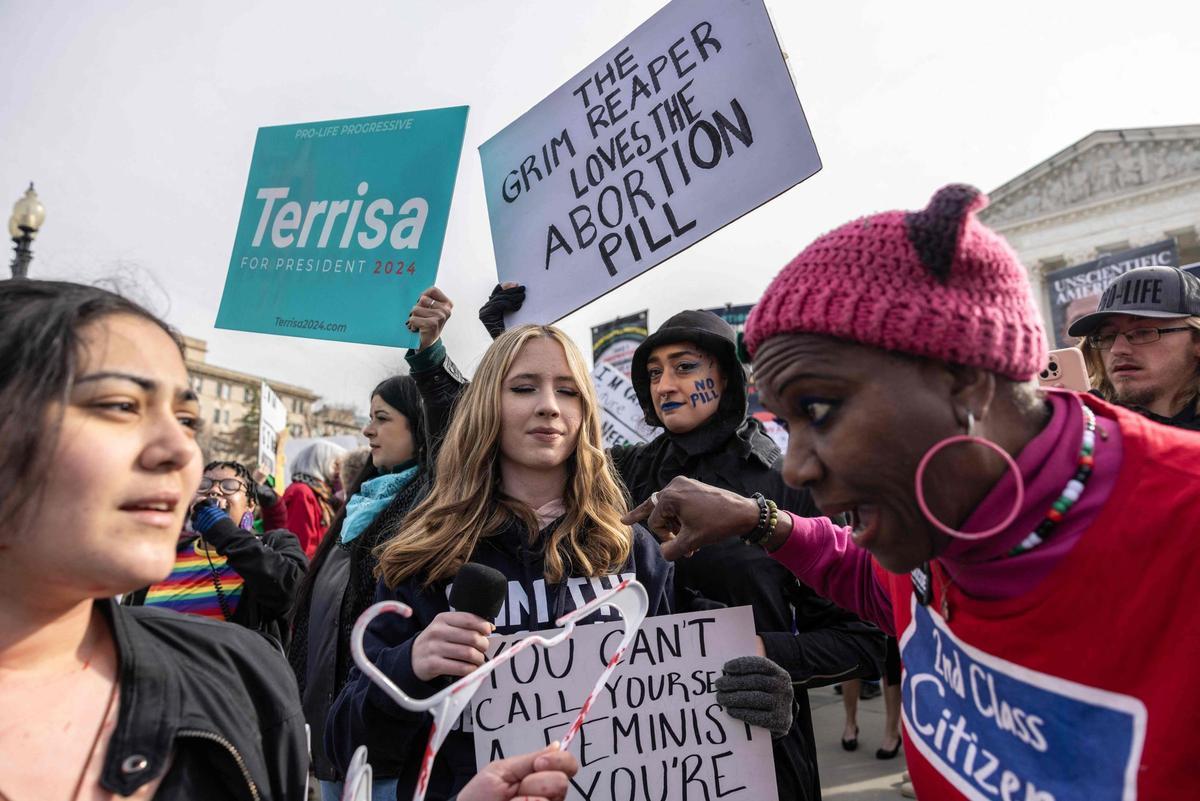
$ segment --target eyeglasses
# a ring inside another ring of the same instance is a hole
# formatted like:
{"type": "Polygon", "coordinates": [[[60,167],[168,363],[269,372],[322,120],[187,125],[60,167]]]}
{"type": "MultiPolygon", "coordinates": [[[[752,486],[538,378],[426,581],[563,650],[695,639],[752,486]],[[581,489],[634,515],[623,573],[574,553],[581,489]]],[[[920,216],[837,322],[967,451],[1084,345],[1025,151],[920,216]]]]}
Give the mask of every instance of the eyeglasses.
{"type": "Polygon", "coordinates": [[[248,485],[240,479],[232,478],[228,478],[217,480],[205,477],[199,483],[198,491],[202,493],[209,492],[215,488],[221,494],[226,496],[235,494],[241,490],[248,489],[248,485]]]}
{"type": "Polygon", "coordinates": [[[1118,333],[1109,333],[1090,335],[1086,337],[1087,342],[1092,346],[1100,350],[1107,350],[1112,348],[1118,336],[1124,336],[1129,345],[1138,345],[1147,344],[1160,340],[1161,334],[1194,330],[1190,325],[1181,327],[1161,328],[1140,328],[1118,333]]]}

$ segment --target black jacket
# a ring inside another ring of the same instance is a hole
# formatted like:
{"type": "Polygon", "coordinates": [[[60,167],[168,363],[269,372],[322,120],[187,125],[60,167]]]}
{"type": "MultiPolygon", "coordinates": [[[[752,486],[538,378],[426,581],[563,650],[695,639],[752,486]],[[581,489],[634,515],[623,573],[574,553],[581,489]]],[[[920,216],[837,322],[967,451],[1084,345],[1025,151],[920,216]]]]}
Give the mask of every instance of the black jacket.
{"type": "MultiPolygon", "coordinates": [[[[270,637],[282,649],[286,649],[289,639],[288,617],[298,588],[308,567],[308,561],[295,535],[284,529],[273,530],[260,535],[241,529],[230,519],[223,519],[213,526],[204,537],[205,541],[227,560],[230,567],[244,579],[241,595],[230,621],[270,637]]],[[[142,605],[149,587],[125,596],[125,605],[142,605]]],[[[180,547],[190,547],[195,537],[180,543],[180,547]]]]}
{"type": "MultiPolygon", "coordinates": [[[[751,546],[736,538],[702,548],[693,556],[676,561],[676,587],[730,606],[750,605],[768,657],[792,674],[797,708],[791,732],[774,742],[777,785],[780,799],[820,799],[820,788],[811,713],[805,688],[822,686],[853,678],[878,678],[885,653],[885,637],[878,629],[821,597],[759,547],[751,546]]],[[[637,504],[680,474],[748,497],[758,491],[785,509],[803,517],[818,514],[807,492],[787,488],[779,472],[780,451],[754,418],[748,418],[714,450],[690,454],[664,433],[649,443],[610,449],[613,460],[637,504]]]]}
{"type": "MultiPolygon", "coordinates": [[[[820,788],[811,715],[806,690],[854,678],[878,678],[885,654],[885,637],[878,629],[822,598],[759,547],[749,546],[737,538],[707,546],[676,563],[676,589],[731,606],[750,605],[768,657],[791,673],[797,707],[791,732],[774,742],[777,785],[780,799],[820,799],[820,788]]],[[[680,475],[748,497],[757,492],[776,502],[779,508],[806,517],[819,514],[808,492],[787,487],[780,472],[782,453],[758,420],[748,415],[746,374],[738,358],[735,334],[728,324],[710,312],[686,311],[670,318],[638,347],[632,359],[631,374],[648,425],[664,427],[653,405],[647,362],[655,348],[681,341],[695,341],[718,360],[727,383],[715,415],[701,427],[679,436],[666,430],[649,443],[611,448],[610,454],[636,505],[680,475]]]]}
{"type": "Polygon", "coordinates": [[[167,769],[155,797],[155,801],[220,801],[224,799],[275,801],[303,799],[308,766],[305,729],[293,678],[282,655],[258,635],[237,626],[154,608],[128,608],[104,599],[95,603],[111,625],[119,657],[120,705],[117,723],[106,751],[101,777],[102,787],[118,795],[128,795],[167,769]]]}
{"type": "MultiPolygon", "coordinates": [[[[504,572],[511,582],[507,598],[528,598],[529,605],[504,606],[496,620],[497,633],[504,634],[553,628],[555,619],[596,597],[596,582],[609,589],[630,576],[643,584],[649,596],[649,615],[670,614],[673,567],[663,559],[656,541],[646,530],[636,526],[631,558],[617,576],[597,579],[575,578],[548,587],[543,578],[543,553],[528,544],[529,532],[515,520],[501,532],[481,540],[470,559],[504,572]]],[[[408,798],[414,789],[432,716],[402,709],[355,667],[329,714],[325,732],[325,748],[343,776],[357,745],[366,744],[374,770],[382,776],[399,776],[398,798],[408,798]]],[[[364,653],[408,695],[424,699],[446,685],[423,682],[413,674],[411,653],[414,640],[437,614],[448,611],[449,581],[423,589],[419,578],[409,578],[393,590],[380,582],[375,601],[396,600],[413,607],[413,616],[385,615],[373,621],[364,638],[364,653]]],[[[448,735],[435,761],[426,798],[435,801],[457,793],[477,771],[472,733],[455,730],[448,735]]],[[[588,623],[602,620],[602,611],[586,619],[588,623]]],[[[544,542],[550,527],[540,532],[537,542],[544,542]]]]}
{"type": "MultiPolygon", "coordinates": [[[[1181,411],[1175,415],[1170,417],[1156,414],[1142,407],[1122,404],[1115,401],[1108,402],[1130,409],[1157,423],[1186,430],[1200,431],[1200,400],[1194,399],[1187,403],[1181,411]]],[[[1097,390],[1091,390],[1089,393],[1103,399],[1103,395],[1097,390]]]]}
{"type": "Polygon", "coordinates": [[[374,548],[390,539],[398,530],[405,514],[429,493],[429,481],[427,475],[418,475],[398,493],[389,504],[361,534],[347,545],[334,544],[322,560],[314,560],[315,574],[310,595],[297,610],[289,658],[296,676],[306,717],[313,731],[311,749],[314,774],[322,781],[340,781],[344,776],[327,756],[321,734],[334,699],[347,681],[352,663],[349,647],[351,629],[358,617],[374,600],[376,582],[374,548]]]}
{"type": "MultiPolygon", "coordinates": [[[[337,768],[326,753],[322,735],[333,702],[347,681],[352,663],[349,646],[351,628],[361,613],[373,603],[376,585],[374,549],[398,533],[405,515],[427,495],[432,483],[428,466],[422,466],[421,473],[402,489],[362,533],[347,545],[323,543],[313,561],[314,573],[298,599],[293,622],[294,639],[288,654],[300,689],[303,708],[313,734],[311,746],[313,770],[319,780],[340,781],[345,773],[337,768]]],[[[405,356],[423,399],[435,398],[437,402],[425,403],[425,440],[430,464],[440,448],[449,420],[453,402],[461,388],[461,377],[439,342],[422,352],[410,352],[405,356]]],[[[392,776],[384,771],[372,753],[372,762],[377,776],[392,776]]],[[[337,526],[332,526],[330,536],[337,536],[337,526]]]]}

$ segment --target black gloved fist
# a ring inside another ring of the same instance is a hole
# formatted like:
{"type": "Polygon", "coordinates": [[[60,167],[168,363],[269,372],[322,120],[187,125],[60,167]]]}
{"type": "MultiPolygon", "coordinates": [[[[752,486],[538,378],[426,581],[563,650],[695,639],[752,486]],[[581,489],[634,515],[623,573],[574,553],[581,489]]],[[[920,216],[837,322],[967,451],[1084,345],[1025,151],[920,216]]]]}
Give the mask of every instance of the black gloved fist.
{"type": "Polygon", "coordinates": [[[273,488],[266,481],[255,485],[255,492],[258,503],[265,507],[272,507],[278,502],[279,497],[273,488]]]}
{"type": "Polygon", "coordinates": [[[499,337],[505,330],[504,314],[519,311],[525,300],[526,288],[521,285],[505,288],[501,284],[497,284],[486,303],[479,309],[479,318],[493,339],[499,337]]]}
{"type": "Polygon", "coordinates": [[[724,664],[722,675],[716,682],[716,700],[731,717],[752,725],[768,729],[774,738],[781,738],[791,729],[793,715],[792,710],[794,695],[790,675],[781,667],[765,657],[744,656],[732,659],[724,664]]]}

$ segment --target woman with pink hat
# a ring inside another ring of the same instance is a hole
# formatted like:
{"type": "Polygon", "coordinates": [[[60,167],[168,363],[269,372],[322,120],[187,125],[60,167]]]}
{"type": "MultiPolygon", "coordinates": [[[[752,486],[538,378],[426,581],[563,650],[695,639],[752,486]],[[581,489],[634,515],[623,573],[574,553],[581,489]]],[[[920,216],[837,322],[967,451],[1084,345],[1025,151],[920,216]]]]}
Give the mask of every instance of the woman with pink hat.
{"type": "Polygon", "coordinates": [[[974,216],[987,199],[973,187],[952,185],[939,190],[924,210],[887,212],[855,220],[814,241],[776,276],[747,323],[746,338],[762,400],[791,430],[783,475],[792,486],[807,487],[824,515],[848,514],[853,525],[841,528],[826,518],[804,519],[681,477],[630,513],[628,521],[648,519],[669,559],[736,534],[764,549],[818,591],[900,639],[905,750],[916,793],[922,798],[1119,799],[1195,796],[1200,789],[1195,760],[1200,703],[1192,682],[1200,654],[1199,613],[1186,592],[1200,584],[1200,439],[1082,394],[1039,390],[1032,378],[1045,366],[1046,344],[1024,269],[1009,246],[974,216]]]}

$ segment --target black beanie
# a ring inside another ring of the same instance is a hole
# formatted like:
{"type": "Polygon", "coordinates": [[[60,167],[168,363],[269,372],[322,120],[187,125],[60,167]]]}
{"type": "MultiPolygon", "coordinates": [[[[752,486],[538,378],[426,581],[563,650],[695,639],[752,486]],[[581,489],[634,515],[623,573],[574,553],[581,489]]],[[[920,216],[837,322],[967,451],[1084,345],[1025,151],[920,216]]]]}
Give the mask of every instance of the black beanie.
{"type": "Polygon", "coordinates": [[[653,405],[647,365],[651,352],[661,346],[677,342],[693,342],[718,360],[727,385],[718,408],[718,416],[733,418],[740,422],[746,415],[748,407],[745,370],[738,358],[736,332],[724,319],[708,311],[690,310],[681,312],[671,317],[656,331],[640,343],[633,356],[631,368],[631,379],[648,424],[657,427],[664,427],[653,405]]]}

